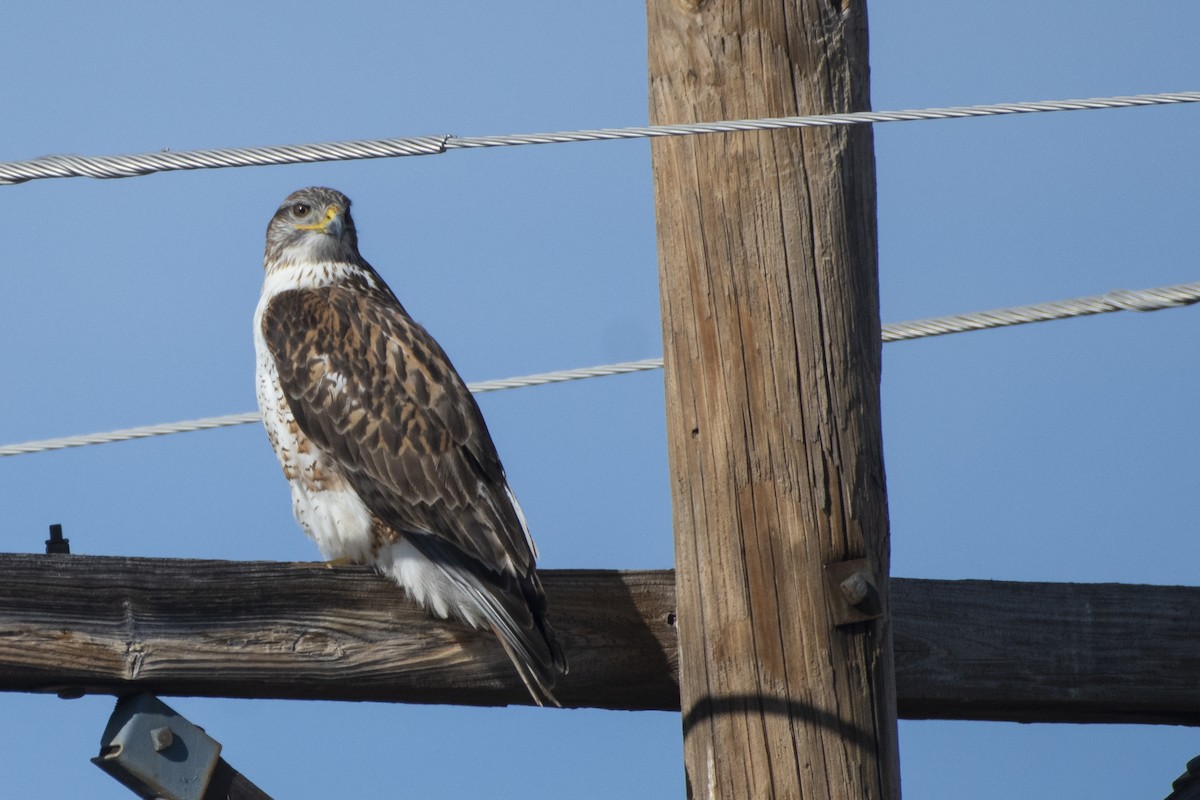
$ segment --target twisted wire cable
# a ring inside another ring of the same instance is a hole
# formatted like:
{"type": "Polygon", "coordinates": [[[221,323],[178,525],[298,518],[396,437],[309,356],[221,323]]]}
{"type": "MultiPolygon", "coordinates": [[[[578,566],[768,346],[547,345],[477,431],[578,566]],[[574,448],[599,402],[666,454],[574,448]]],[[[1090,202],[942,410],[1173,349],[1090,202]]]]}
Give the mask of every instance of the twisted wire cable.
{"type": "Polygon", "coordinates": [[[472,393],[477,394],[508,389],[530,387],[577,380],[637,372],[661,368],[664,362],[661,358],[645,359],[611,364],[541,373],[531,375],[469,383],[468,388],[472,393]]]}
{"type": "Polygon", "coordinates": [[[156,424],[96,433],[32,441],[0,447],[0,456],[11,456],[91,445],[125,441],[172,434],[242,425],[261,421],[258,412],[246,412],[170,423],[156,424]]]}
{"type": "Polygon", "coordinates": [[[1123,310],[1147,312],[1190,305],[1200,301],[1200,282],[1138,290],[1114,290],[1104,294],[1066,300],[924,319],[890,324],[883,327],[883,342],[891,342],[948,334],[1084,316],[1123,310]]]}
{"type": "MultiPolygon", "coordinates": [[[[260,422],[259,412],[246,412],[176,422],[135,427],[104,432],[25,442],[0,447],[0,457],[131,440],[171,434],[227,427],[260,422]]],[[[649,370],[662,367],[662,359],[658,358],[549,372],[469,383],[467,388],[475,394],[556,383],[649,370]]]]}
{"type": "Polygon", "coordinates": [[[278,146],[162,152],[109,156],[51,155],[23,161],[0,162],[0,185],[10,185],[39,179],[72,177],[125,178],[166,171],[287,164],[436,154],[455,149],[660,137],[905,121],[934,120],[1064,111],[1090,110],[1200,102],[1200,92],[1175,92],[1083,99],[1023,102],[923,109],[750,119],[701,123],[611,128],[550,133],[474,137],[434,136],[365,140],[278,146]]]}
{"type": "Polygon", "coordinates": [[[109,156],[50,155],[24,161],[0,162],[0,185],[9,185],[45,178],[86,177],[107,179],[133,177],[169,171],[256,166],[381,158],[443,153],[446,136],[346,141],[313,144],[175,151],[166,150],[150,153],[109,156]]]}
{"type": "MultiPolygon", "coordinates": [[[[1189,305],[1200,302],[1200,282],[1138,290],[1115,290],[1104,294],[1067,300],[931,318],[885,325],[882,330],[883,342],[890,342],[1125,310],[1146,312],[1189,305]]],[[[17,455],[253,423],[261,419],[256,411],[179,422],[130,428],[100,433],[24,442],[0,447],[0,457],[17,455]]],[[[480,393],[652,370],[664,366],[661,357],[471,383],[467,387],[474,393],[480,393]]]]}
{"type": "Polygon", "coordinates": [[[766,118],[671,125],[658,125],[488,137],[450,137],[446,142],[446,149],[469,148],[692,135],[891,122],[952,119],[1061,111],[1090,110],[1200,102],[1200,92],[1179,92],[1054,101],[1040,101],[904,110],[766,118]]]}

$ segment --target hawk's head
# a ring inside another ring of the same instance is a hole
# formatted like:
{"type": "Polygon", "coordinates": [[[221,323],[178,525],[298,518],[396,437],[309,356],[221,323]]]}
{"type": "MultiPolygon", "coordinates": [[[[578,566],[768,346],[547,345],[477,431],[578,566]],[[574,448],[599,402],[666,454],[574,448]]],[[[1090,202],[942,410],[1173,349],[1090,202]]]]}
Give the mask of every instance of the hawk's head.
{"type": "Polygon", "coordinates": [[[362,260],[358,252],[355,226],[350,213],[350,200],[343,194],[333,189],[322,187],[309,187],[294,192],[286,198],[269,223],[266,238],[266,265],[285,263],[337,262],[355,264],[362,260]]]}

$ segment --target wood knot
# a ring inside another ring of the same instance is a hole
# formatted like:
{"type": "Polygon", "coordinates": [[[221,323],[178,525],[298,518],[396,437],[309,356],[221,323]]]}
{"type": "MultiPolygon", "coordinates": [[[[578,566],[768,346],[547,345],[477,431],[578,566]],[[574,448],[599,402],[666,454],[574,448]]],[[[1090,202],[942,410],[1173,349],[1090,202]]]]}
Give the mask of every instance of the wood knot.
{"type": "Polygon", "coordinates": [[[292,642],[290,649],[293,653],[304,656],[321,658],[323,660],[340,660],[345,658],[345,652],[341,643],[334,637],[318,631],[308,631],[299,634],[292,642]]]}

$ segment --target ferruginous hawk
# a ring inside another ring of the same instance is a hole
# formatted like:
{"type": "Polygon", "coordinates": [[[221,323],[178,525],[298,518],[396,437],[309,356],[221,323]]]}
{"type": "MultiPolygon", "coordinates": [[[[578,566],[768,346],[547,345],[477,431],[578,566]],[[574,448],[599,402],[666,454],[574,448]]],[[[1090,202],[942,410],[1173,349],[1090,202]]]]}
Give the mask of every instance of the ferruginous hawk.
{"type": "Polygon", "coordinates": [[[567,672],[566,660],[545,617],[546,601],[535,567],[536,549],[477,404],[438,343],[410,317],[385,282],[359,253],[349,199],[333,189],[315,187],[296,191],[283,202],[267,227],[264,284],[254,320],[258,403],[269,438],[290,483],[296,520],[328,560],[371,565],[404,588],[409,597],[440,618],[454,616],[477,628],[494,631],[536,703],[558,703],[551,694],[556,675],[567,672]]]}

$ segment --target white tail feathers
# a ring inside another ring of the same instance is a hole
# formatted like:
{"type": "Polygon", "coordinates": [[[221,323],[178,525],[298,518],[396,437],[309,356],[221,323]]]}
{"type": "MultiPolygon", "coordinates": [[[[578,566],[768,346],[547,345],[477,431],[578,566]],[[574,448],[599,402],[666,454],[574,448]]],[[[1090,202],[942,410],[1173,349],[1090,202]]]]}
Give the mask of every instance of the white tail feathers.
{"type": "Polygon", "coordinates": [[[534,573],[523,579],[508,573],[498,576],[504,583],[487,579],[438,541],[425,536],[409,536],[384,549],[377,562],[378,569],[403,587],[410,598],[438,617],[455,617],[478,629],[493,631],[535,703],[562,707],[552,693],[556,676],[567,672],[567,662],[543,616],[545,604],[540,584],[534,573]]]}

